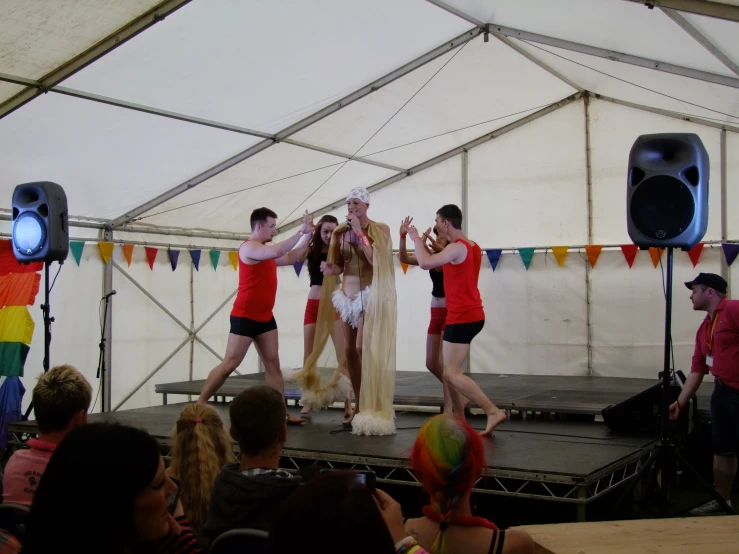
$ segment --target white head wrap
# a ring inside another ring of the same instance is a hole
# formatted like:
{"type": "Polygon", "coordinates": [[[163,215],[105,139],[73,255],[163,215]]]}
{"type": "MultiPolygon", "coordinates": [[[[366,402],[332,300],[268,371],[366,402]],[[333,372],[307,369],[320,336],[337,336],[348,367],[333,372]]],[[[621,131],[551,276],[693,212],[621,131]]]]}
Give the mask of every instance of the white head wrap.
{"type": "Polygon", "coordinates": [[[348,194],[346,198],[347,201],[353,198],[358,199],[366,204],[370,204],[370,195],[367,189],[362,187],[354,187],[348,194]]]}

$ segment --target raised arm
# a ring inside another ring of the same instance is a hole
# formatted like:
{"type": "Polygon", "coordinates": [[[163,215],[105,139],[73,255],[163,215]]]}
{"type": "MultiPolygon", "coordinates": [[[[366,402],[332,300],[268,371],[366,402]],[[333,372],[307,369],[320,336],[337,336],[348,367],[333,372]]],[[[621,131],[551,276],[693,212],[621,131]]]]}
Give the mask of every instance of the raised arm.
{"type": "Polygon", "coordinates": [[[414,255],[408,253],[406,245],[406,236],[408,232],[408,228],[411,224],[413,218],[407,216],[401,223],[400,230],[399,253],[400,262],[410,265],[418,266],[418,262],[414,255]]]}
{"type": "Polygon", "coordinates": [[[295,247],[286,254],[276,259],[276,265],[281,266],[292,265],[299,261],[304,261],[307,256],[308,248],[312,232],[306,235],[303,235],[295,247]]]}
{"type": "Polygon", "coordinates": [[[301,227],[294,235],[276,244],[267,245],[254,241],[249,241],[243,244],[239,251],[240,257],[244,263],[248,263],[247,258],[258,261],[262,261],[274,259],[276,260],[284,256],[296,246],[302,235],[310,235],[313,229],[312,218],[306,210],[301,227]]]}
{"type": "Polygon", "coordinates": [[[430,254],[424,246],[423,238],[419,236],[418,230],[412,226],[409,229],[409,236],[413,239],[415,250],[415,254],[418,261],[418,265],[423,269],[428,270],[440,267],[447,263],[460,263],[464,261],[467,255],[467,249],[461,244],[457,243],[453,243],[449,245],[440,252],[435,254],[430,254]]]}

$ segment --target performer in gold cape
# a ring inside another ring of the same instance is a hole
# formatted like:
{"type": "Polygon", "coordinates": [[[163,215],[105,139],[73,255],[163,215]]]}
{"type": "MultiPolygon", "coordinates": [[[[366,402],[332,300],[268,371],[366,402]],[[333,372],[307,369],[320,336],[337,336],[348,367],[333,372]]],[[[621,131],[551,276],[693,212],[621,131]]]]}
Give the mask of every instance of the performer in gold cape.
{"type": "Polygon", "coordinates": [[[356,401],[355,414],[351,423],[354,434],[375,435],[395,434],[393,403],[395,379],[397,304],[395,286],[392,246],[389,226],[372,221],[366,215],[370,197],[365,188],[355,188],[347,195],[348,221],[339,225],[332,235],[327,261],[322,264],[324,279],[319,307],[313,351],[302,369],[294,377],[303,387],[303,404],[319,410],[341,397],[339,384],[344,357],[337,361],[337,369],[330,378],[320,374],[315,366],[326,344],[337,311],[341,315],[345,340],[345,356],[356,401]],[[336,288],[336,279],[339,274],[343,276],[341,288],[336,288]]]}

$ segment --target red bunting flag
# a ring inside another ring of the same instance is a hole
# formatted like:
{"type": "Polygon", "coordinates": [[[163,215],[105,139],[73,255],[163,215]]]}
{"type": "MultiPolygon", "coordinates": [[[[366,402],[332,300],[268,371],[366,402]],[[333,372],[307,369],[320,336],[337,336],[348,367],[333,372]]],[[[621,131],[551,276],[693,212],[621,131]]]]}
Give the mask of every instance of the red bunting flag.
{"type": "Polygon", "coordinates": [[[689,251],[688,250],[688,255],[692,263],[694,268],[699,262],[700,257],[705,243],[699,243],[689,251]]]}
{"type": "Polygon", "coordinates": [[[586,245],[585,249],[591,268],[594,268],[601,253],[602,249],[602,245],[586,245]]]}
{"type": "Polygon", "coordinates": [[[148,262],[151,270],[153,270],[153,266],[158,252],[158,248],[149,247],[145,247],[145,251],[148,262]]]}
{"type": "Polygon", "coordinates": [[[632,267],[636,256],[638,251],[638,246],[632,244],[630,245],[622,245],[621,248],[625,258],[630,268],[632,267]]]}

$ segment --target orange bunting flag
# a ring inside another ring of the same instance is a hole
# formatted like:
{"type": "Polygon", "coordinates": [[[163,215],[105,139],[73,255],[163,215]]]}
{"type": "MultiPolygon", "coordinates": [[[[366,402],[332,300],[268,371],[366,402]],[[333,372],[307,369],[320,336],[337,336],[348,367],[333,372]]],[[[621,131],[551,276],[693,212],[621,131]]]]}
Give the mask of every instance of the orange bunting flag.
{"type": "Polygon", "coordinates": [[[158,248],[149,247],[145,247],[145,251],[148,262],[149,265],[151,270],[153,270],[153,266],[158,252],[158,248]]]}
{"type": "Polygon", "coordinates": [[[564,265],[568,252],[569,246],[552,246],[551,249],[556,259],[559,266],[561,267],[564,265]]]}
{"type": "Polygon", "coordinates": [[[688,255],[692,263],[693,267],[694,267],[698,264],[704,245],[703,243],[699,243],[689,251],[688,250],[688,255]]]}
{"type": "Polygon", "coordinates": [[[113,250],[114,244],[109,242],[98,242],[98,247],[102,258],[105,264],[109,264],[113,250]]]}
{"type": "Polygon", "coordinates": [[[235,270],[239,269],[238,268],[238,252],[236,251],[230,251],[228,252],[229,258],[234,269],[235,270]]]}
{"type": "Polygon", "coordinates": [[[602,245],[586,245],[585,249],[591,268],[594,268],[601,253],[602,249],[602,245]]]}
{"type": "Polygon", "coordinates": [[[638,252],[638,246],[632,244],[630,245],[622,245],[621,248],[625,258],[630,268],[632,267],[636,256],[638,252]]]}
{"type": "Polygon", "coordinates": [[[132,254],[134,247],[134,245],[130,244],[123,244],[122,247],[123,253],[128,265],[128,267],[130,267],[132,259],[132,254]]]}
{"type": "Polygon", "coordinates": [[[660,263],[661,256],[664,250],[665,249],[654,247],[649,247],[649,253],[651,258],[655,269],[660,263]]]}
{"type": "MultiPolygon", "coordinates": [[[[400,264],[404,274],[406,274],[408,269],[408,264],[401,262],[400,263],[400,264]]],[[[400,261],[400,255],[398,252],[398,257],[400,261]]]]}

